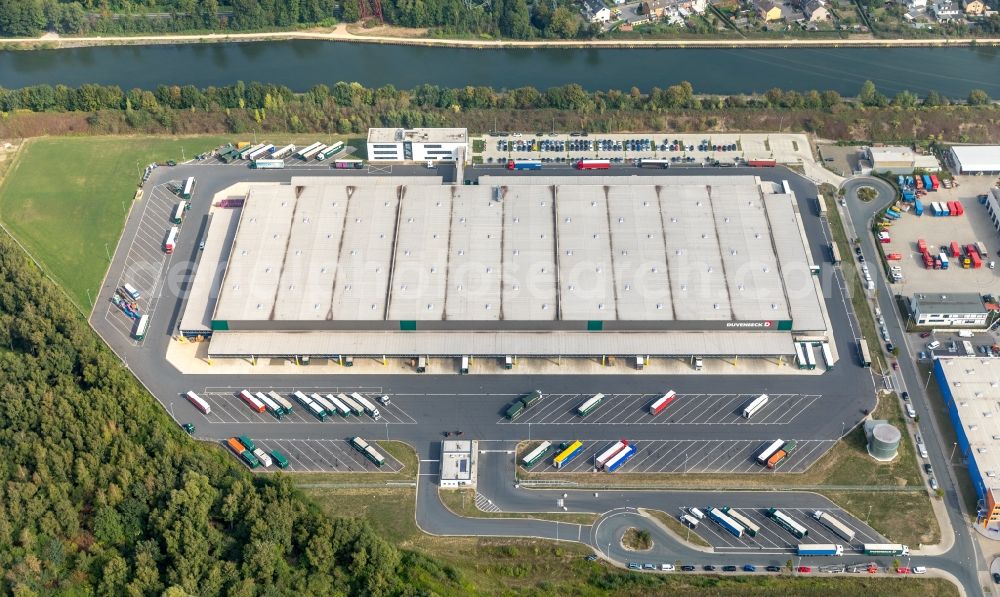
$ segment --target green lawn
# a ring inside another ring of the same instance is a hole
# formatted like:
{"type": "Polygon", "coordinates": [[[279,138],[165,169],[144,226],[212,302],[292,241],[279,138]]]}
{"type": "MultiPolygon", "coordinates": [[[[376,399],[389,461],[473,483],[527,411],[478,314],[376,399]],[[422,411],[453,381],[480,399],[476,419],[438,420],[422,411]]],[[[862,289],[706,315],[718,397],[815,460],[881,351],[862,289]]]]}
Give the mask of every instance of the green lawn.
{"type": "Polygon", "coordinates": [[[143,168],[152,161],[180,160],[182,153],[188,158],[226,142],[227,138],[206,136],[178,138],[152,137],[143,138],[127,137],[39,138],[27,142],[16,157],[0,187],[0,221],[63,288],[82,311],[89,312],[91,307],[88,291],[94,296],[108,265],[108,252],[114,251],[143,168]]]}

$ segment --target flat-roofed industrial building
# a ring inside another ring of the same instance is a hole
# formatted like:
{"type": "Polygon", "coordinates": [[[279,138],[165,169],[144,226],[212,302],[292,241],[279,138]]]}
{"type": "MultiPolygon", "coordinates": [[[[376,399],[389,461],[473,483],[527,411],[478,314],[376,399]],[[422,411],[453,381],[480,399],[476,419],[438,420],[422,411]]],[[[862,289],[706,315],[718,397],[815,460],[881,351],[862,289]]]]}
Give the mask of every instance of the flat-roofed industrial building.
{"type": "Polygon", "coordinates": [[[979,501],[977,523],[1000,531],[1000,359],[985,357],[949,357],[935,359],[934,372],[955,430],[958,446],[969,463],[967,467],[979,501]]]}
{"type": "MultiPolygon", "coordinates": [[[[639,177],[606,176],[480,177],[478,186],[444,185],[439,177],[293,177],[289,185],[250,186],[210,322],[212,356],[461,355],[582,356],[621,355],[778,356],[794,354],[791,335],[826,336],[826,314],[794,196],[751,176],[639,177]]],[[[188,305],[200,315],[206,308],[188,305]]]]}
{"type": "Polygon", "coordinates": [[[367,141],[367,153],[369,160],[378,162],[383,161],[451,161],[462,159],[468,154],[468,131],[463,128],[419,128],[415,129],[393,128],[370,128],[367,141]]]}

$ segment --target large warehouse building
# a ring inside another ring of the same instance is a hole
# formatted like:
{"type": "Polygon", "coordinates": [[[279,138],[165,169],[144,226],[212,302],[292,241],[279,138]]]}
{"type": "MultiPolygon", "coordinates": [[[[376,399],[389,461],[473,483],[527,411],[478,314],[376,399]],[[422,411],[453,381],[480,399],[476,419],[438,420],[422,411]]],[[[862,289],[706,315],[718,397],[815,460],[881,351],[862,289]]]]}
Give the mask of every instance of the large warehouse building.
{"type": "Polygon", "coordinates": [[[208,234],[232,245],[228,251],[206,246],[206,255],[219,255],[198,268],[191,296],[182,317],[181,332],[187,335],[211,333],[210,356],[604,356],[783,356],[795,354],[792,336],[827,337],[827,318],[793,195],[751,176],[699,177],[608,176],[480,177],[478,186],[444,185],[439,177],[293,177],[290,184],[251,185],[233,234],[208,234]]]}
{"type": "Polygon", "coordinates": [[[985,174],[1000,173],[1000,145],[990,145],[988,146],[952,146],[950,152],[952,163],[959,174],[985,174]]]}
{"type": "Polygon", "coordinates": [[[1000,359],[977,357],[949,357],[935,360],[934,371],[956,432],[958,445],[968,462],[968,469],[979,500],[979,522],[984,526],[1000,531],[1000,438],[1000,359]]]}

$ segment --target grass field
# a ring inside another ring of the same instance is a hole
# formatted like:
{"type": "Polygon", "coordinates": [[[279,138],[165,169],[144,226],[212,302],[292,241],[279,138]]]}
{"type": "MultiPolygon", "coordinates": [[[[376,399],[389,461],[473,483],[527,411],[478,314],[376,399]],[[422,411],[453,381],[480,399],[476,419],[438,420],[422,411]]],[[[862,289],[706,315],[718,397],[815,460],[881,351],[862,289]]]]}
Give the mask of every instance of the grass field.
{"type": "Polygon", "coordinates": [[[17,155],[0,186],[0,220],[54,280],[62,286],[82,312],[89,312],[92,306],[87,294],[95,295],[109,263],[108,254],[114,250],[143,169],[152,161],[181,160],[182,151],[187,158],[228,141],[223,137],[147,138],[123,137],[36,138],[25,143],[17,155]]]}
{"type": "MultiPolygon", "coordinates": [[[[463,595],[570,595],[586,597],[609,595],[671,594],[676,597],[740,597],[748,595],[787,597],[806,595],[864,595],[868,597],[891,597],[914,594],[924,597],[950,597],[958,595],[956,588],[943,579],[921,578],[856,578],[826,576],[746,575],[727,577],[698,574],[643,574],[616,569],[602,562],[586,562],[583,557],[592,551],[581,544],[499,538],[435,537],[421,533],[414,520],[414,488],[332,489],[305,487],[303,491],[332,516],[342,516],[344,511],[369,520],[381,534],[400,549],[434,557],[442,567],[445,576],[461,586],[463,595]]],[[[422,579],[439,594],[455,593],[453,584],[434,586],[435,578],[422,579]]]]}

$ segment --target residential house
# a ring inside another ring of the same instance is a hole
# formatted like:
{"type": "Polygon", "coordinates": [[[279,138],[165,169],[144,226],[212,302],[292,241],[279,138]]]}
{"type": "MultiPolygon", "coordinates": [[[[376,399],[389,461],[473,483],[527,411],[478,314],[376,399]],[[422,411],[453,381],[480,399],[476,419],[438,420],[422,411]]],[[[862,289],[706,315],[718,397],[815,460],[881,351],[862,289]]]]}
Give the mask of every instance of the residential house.
{"type": "Polygon", "coordinates": [[[986,6],[982,0],[966,0],[964,6],[964,11],[967,16],[982,16],[986,10],[986,6]]]}
{"type": "Polygon", "coordinates": [[[755,5],[758,16],[766,22],[781,20],[782,16],[781,9],[776,3],[771,0],[756,0],[755,5]]]}
{"type": "Polygon", "coordinates": [[[703,13],[707,7],[707,0],[643,0],[640,5],[638,12],[649,16],[651,20],[659,20],[668,19],[674,15],[668,13],[675,13],[680,10],[686,10],[698,13],[703,13]]]}
{"type": "Polygon", "coordinates": [[[912,11],[926,11],[927,7],[927,0],[907,0],[907,4],[908,8],[912,11]]]}
{"type": "Polygon", "coordinates": [[[584,13],[590,22],[597,23],[608,23],[611,19],[611,10],[600,0],[583,0],[584,13]]]}
{"type": "Polygon", "coordinates": [[[940,21],[951,20],[957,18],[960,14],[959,6],[951,0],[935,0],[931,9],[935,17],[940,21]]]}
{"type": "Polygon", "coordinates": [[[823,0],[810,0],[804,5],[803,10],[805,17],[811,22],[829,21],[831,19],[831,15],[825,6],[823,0]]]}

